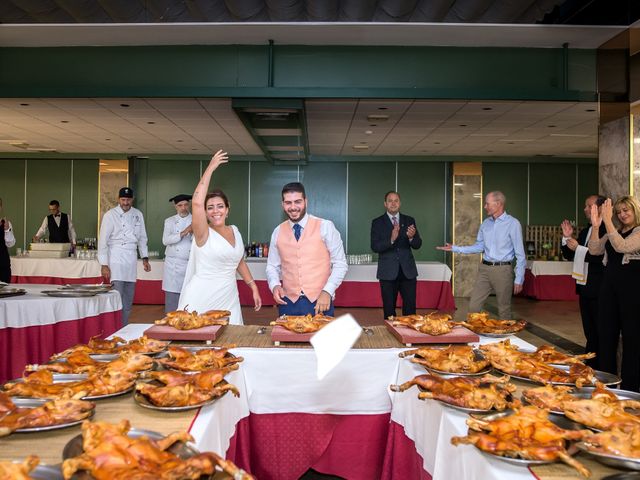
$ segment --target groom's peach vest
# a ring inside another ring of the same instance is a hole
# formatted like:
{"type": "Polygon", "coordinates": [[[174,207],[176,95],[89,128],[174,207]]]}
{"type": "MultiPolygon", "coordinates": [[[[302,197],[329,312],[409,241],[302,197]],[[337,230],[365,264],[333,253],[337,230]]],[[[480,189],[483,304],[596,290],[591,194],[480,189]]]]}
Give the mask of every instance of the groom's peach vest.
{"type": "Polygon", "coordinates": [[[330,275],[330,254],[320,235],[321,219],[309,216],[306,226],[303,230],[298,242],[288,221],[283,222],[280,227],[276,244],[281,260],[281,267],[282,283],[285,294],[292,302],[296,302],[302,291],[312,303],[317,300],[330,275]]]}

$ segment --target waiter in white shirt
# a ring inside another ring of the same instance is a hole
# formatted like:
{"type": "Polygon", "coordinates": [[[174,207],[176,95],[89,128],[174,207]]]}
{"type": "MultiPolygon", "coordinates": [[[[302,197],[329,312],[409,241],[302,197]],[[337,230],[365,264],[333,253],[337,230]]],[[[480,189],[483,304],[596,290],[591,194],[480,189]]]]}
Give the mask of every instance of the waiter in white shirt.
{"type": "Polygon", "coordinates": [[[11,277],[10,258],[8,248],[13,247],[16,242],[11,223],[4,215],[2,200],[0,197],[0,282],[10,283],[11,277]]]}
{"type": "Polygon", "coordinates": [[[142,257],[144,270],[148,272],[151,268],[148,259],[147,236],[142,212],[132,206],[134,197],[133,190],[127,187],[122,187],[119,192],[118,205],[105,213],[101,225],[98,246],[98,259],[101,265],[101,273],[105,282],[111,282],[122,297],[123,309],[123,325],[127,324],[133,301],[137,272],[137,249],[142,257]]]}
{"type": "Polygon", "coordinates": [[[44,218],[40,227],[31,241],[36,242],[48,232],[49,243],[70,243],[76,246],[76,233],[70,215],[60,211],[60,205],[58,200],[50,200],[48,208],[50,213],[44,218]]]}
{"type": "Polygon", "coordinates": [[[190,202],[192,195],[181,194],[173,197],[168,201],[173,202],[177,213],[165,220],[162,241],[166,247],[162,288],[165,293],[165,313],[177,310],[179,299],[185,276],[192,242],[192,216],[190,212],[190,202]]]}

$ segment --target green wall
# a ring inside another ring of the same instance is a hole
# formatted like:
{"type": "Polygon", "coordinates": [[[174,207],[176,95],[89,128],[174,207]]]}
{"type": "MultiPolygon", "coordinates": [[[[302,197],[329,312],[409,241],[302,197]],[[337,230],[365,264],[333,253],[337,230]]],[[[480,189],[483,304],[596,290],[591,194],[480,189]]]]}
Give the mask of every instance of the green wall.
{"type": "MultiPolygon", "coordinates": [[[[434,248],[449,239],[447,221],[451,215],[446,202],[451,186],[446,161],[402,162],[381,161],[319,162],[299,167],[279,166],[262,161],[237,161],[223,165],[214,173],[210,189],[222,188],[228,196],[231,204],[229,223],[237,225],[245,242],[268,242],[274,227],[286,219],[281,207],[281,188],[286,183],[299,180],[306,185],[309,213],[332,220],[340,232],[348,254],[370,253],[370,227],[372,219],[382,214],[384,193],[397,188],[401,196],[403,212],[414,217],[423,240],[423,247],[414,253],[419,261],[444,261],[445,256],[434,248]]],[[[47,211],[47,204],[53,198],[60,200],[63,210],[69,212],[73,194],[73,219],[79,237],[96,236],[98,185],[98,160],[19,160],[1,159],[0,197],[4,199],[6,216],[12,221],[20,248],[32,237],[47,211]],[[26,225],[27,237],[22,236],[26,225]]],[[[579,161],[568,163],[503,162],[494,160],[483,164],[483,191],[500,190],[507,195],[507,210],[526,225],[528,215],[530,224],[557,225],[565,218],[581,221],[583,198],[597,188],[597,166],[579,161]]],[[[192,193],[202,170],[209,163],[203,160],[147,159],[134,161],[133,184],[136,194],[136,207],[144,211],[150,249],[164,252],[161,240],[164,219],[175,213],[169,198],[178,193],[192,193]]]]}
{"type": "Polygon", "coordinates": [[[55,198],[60,202],[62,211],[71,214],[78,238],[97,237],[98,195],[98,168],[98,159],[78,160],[48,159],[0,159],[0,196],[3,200],[5,214],[12,222],[16,237],[16,246],[10,250],[11,255],[15,253],[15,248],[25,248],[40,226],[44,217],[48,214],[48,203],[55,198]]]}

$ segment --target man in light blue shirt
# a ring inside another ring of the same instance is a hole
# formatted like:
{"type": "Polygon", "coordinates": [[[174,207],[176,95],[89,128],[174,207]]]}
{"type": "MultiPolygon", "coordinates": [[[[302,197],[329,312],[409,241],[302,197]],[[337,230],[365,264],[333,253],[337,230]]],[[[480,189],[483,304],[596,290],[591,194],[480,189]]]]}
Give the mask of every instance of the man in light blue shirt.
{"type": "Polygon", "coordinates": [[[511,295],[521,293],[523,285],[526,261],[523,242],[522,229],[519,221],[505,212],[506,198],[502,192],[495,191],[487,194],[485,198],[484,208],[488,216],[482,223],[478,232],[476,243],[470,246],[457,246],[448,243],[436,249],[465,254],[483,253],[483,260],[479,266],[477,279],[472,292],[469,304],[469,312],[478,312],[482,311],[484,303],[491,293],[495,291],[498,307],[499,317],[503,319],[511,319],[511,295]],[[516,262],[515,271],[515,279],[512,263],[515,257],[516,262]]]}

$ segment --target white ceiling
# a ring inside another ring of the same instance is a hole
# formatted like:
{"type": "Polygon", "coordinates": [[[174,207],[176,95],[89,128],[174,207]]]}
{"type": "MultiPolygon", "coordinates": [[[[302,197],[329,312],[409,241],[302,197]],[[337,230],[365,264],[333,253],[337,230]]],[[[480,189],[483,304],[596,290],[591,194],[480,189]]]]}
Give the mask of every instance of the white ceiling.
{"type": "MultiPolygon", "coordinates": [[[[472,156],[521,156],[552,155],[564,157],[597,157],[598,104],[581,102],[485,101],[355,100],[307,100],[305,107],[310,154],[318,156],[429,156],[433,155],[472,156]],[[389,115],[387,120],[367,120],[372,115],[389,115]]],[[[164,154],[207,154],[221,148],[233,155],[259,155],[263,154],[231,107],[231,99],[187,98],[98,99],[86,98],[61,99],[57,98],[24,99],[0,98],[0,152],[56,151],[62,153],[109,153],[129,155],[164,154]]]]}

